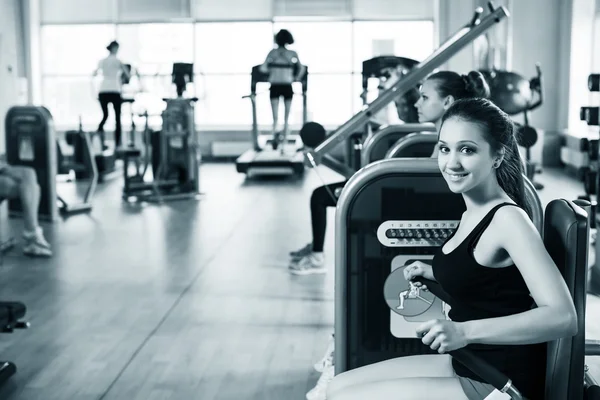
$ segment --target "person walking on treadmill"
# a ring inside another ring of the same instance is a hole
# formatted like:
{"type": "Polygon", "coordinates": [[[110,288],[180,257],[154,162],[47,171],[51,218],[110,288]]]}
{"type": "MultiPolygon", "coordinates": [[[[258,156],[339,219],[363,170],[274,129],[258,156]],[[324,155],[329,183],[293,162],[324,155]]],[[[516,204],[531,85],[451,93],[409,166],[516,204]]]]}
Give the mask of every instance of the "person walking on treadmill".
{"type": "Polygon", "coordinates": [[[97,76],[101,71],[102,79],[100,85],[98,98],[102,109],[103,117],[99,125],[97,130],[100,134],[103,149],[106,149],[104,131],[104,125],[108,118],[108,105],[112,104],[115,114],[115,147],[121,147],[121,110],[122,100],[121,93],[123,76],[127,82],[130,77],[130,72],[125,65],[117,56],[119,45],[118,41],[113,41],[106,47],[109,52],[108,56],[99,61],[97,69],[94,71],[93,76],[97,76]]]}
{"type": "MultiPolygon", "coordinates": [[[[291,108],[293,93],[292,83],[301,79],[307,69],[300,62],[297,52],[289,49],[286,46],[294,43],[293,35],[287,30],[281,29],[275,36],[274,40],[277,46],[269,52],[264,63],[260,67],[260,71],[269,75],[270,89],[270,97],[273,119],[272,133],[275,135],[277,129],[279,112],[279,101],[282,96],[284,100],[284,119],[283,142],[285,145],[287,136],[289,133],[289,116],[291,108]]],[[[280,152],[284,153],[284,147],[282,144],[280,152]]]]}

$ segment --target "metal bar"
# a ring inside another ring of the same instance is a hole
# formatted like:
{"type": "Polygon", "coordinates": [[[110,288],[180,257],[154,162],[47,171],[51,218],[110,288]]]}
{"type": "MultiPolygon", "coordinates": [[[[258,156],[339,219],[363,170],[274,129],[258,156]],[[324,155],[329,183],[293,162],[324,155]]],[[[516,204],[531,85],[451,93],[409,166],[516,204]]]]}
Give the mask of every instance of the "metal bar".
{"type": "Polygon", "coordinates": [[[415,144],[426,144],[428,143],[433,145],[438,142],[438,137],[437,133],[411,133],[396,142],[386,153],[385,158],[398,158],[398,155],[405,149],[415,144]]]}
{"type": "Polygon", "coordinates": [[[598,340],[589,340],[589,339],[585,341],[585,355],[588,356],[600,356],[600,341],[598,340]]]}
{"type": "Polygon", "coordinates": [[[355,115],[335,131],[321,144],[311,151],[313,157],[317,163],[322,159],[323,155],[347,139],[349,135],[358,130],[376,113],[382,109],[395,99],[417,85],[421,80],[451,58],[475,39],[498,22],[509,15],[505,8],[499,7],[479,22],[479,15],[484,11],[479,7],[471,21],[440,46],[432,55],[422,62],[393,86],[384,92],[364,109],[355,115]]]}
{"type": "Polygon", "coordinates": [[[372,154],[377,144],[386,139],[390,136],[397,133],[404,133],[429,132],[435,132],[437,128],[432,124],[422,124],[406,123],[408,124],[390,125],[378,131],[364,142],[361,157],[361,164],[363,167],[367,165],[371,162],[372,154]]]}
{"type": "Polygon", "coordinates": [[[81,132],[84,147],[85,151],[84,158],[85,156],[85,162],[92,171],[92,175],[90,184],[88,187],[84,200],[84,204],[89,204],[91,209],[91,202],[96,190],[99,176],[96,160],[93,154],[92,145],[89,132],[81,132]]]}
{"type": "Polygon", "coordinates": [[[348,165],[344,163],[339,161],[332,156],[327,153],[321,161],[321,165],[322,164],[336,172],[348,179],[354,175],[356,171],[348,165]]]}

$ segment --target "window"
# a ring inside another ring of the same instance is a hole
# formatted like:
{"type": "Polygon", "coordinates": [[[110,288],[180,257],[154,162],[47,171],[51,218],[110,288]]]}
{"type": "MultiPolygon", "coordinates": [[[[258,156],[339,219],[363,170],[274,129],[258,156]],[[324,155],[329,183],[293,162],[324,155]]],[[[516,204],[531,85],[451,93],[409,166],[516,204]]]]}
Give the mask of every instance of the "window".
{"type": "MultiPolygon", "coordinates": [[[[332,125],[337,126],[342,124],[352,116],[352,109],[353,101],[361,101],[353,99],[352,80],[352,74],[318,74],[309,76],[307,96],[308,110],[308,120],[317,122],[324,125],[332,125]]],[[[297,100],[293,106],[293,115],[301,115],[301,102],[297,100]]],[[[295,119],[294,122],[301,120],[295,119]]]]}
{"type": "MultiPolygon", "coordinates": [[[[76,129],[79,123],[80,115],[85,126],[97,126],[101,119],[102,115],[100,106],[97,99],[97,94],[92,86],[91,81],[88,77],[45,77],[43,80],[43,86],[44,104],[50,112],[56,125],[63,126],[67,125],[71,129],[76,129]]],[[[108,121],[113,125],[111,119],[108,121]]]]}
{"type": "MultiPolygon", "coordinates": [[[[250,128],[252,121],[252,111],[250,99],[241,98],[250,93],[250,85],[251,79],[250,74],[238,75],[218,75],[196,76],[195,83],[199,100],[196,106],[196,124],[200,125],[223,126],[243,125],[250,128]]],[[[259,124],[271,124],[271,111],[267,88],[258,85],[257,92],[257,113],[259,124]]]]}
{"type": "Polygon", "coordinates": [[[194,59],[193,46],[193,24],[161,23],[159,24],[141,24],[119,25],[117,30],[120,47],[119,57],[126,63],[131,63],[142,75],[171,74],[173,63],[178,62],[192,63],[194,59]]]}
{"type": "Polygon", "coordinates": [[[272,24],[268,22],[237,22],[233,23],[204,23],[196,24],[195,34],[196,56],[195,71],[208,74],[212,73],[221,74],[235,73],[250,74],[253,66],[263,63],[268,53],[273,48],[273,39],[272,24]]]}
{"type": "MultiPolygon", "coordinates": [[[[124,62],[132,64],[142,76],[140,81],[134,77],[130,85],[124,86],[124,97],[135,97],[134,113],[141,113],[147,109],[152,125],[160,125],[160,115],[165,105],[161,98],[174,96],[175,88],[171,81],[172,64],[176,62],[192,62],[195,68],[194,83],[188,84],[187,95],[200,98],[196,106],[196,122],[199,126],[251,128],[252,109],[250,100],[241,98],[250,93],[250,68],[262,63],[273,46],[273,36],[279,29],[289,29],[296,42],[290,47],[298,52],[301,62],[309,67],[307,102],[308,119],[329,126],[338,127],[362,108],[361,62],[378,55],[389,53],[422,61],[434,51],[434,26],[432,21],[337,21],[333,22],[315,21],[289,22],[238,22],[158,23],[74,25],[44,25],[41,34],[43,89],[44,103],[51,111],[58,126],[76,128],[81,114],[86,129],[97,126],[102,114],[97,99],[97,86],[92,83],[91,75],[100,59],[107,55],[106,45],[116,38],[121,44],[119,56],[124,62]]],[[[271,130],[272,118],[267,84],[259,84],[256,102],[258,123],[264,129],[271,130]]],[[[296,129],[301,126],[303,115],[301,95],[294,98],[289,124],[296,129]]],[[[123,107],[122,120],[125,132],[131,121],[130,105],[126,103],[123,107]]],[[[369,81],[369,103],[377,96],[377,79],[369,81]]],[[[294,84],[295,92],[301,93],[300,84],[294,84]]],[[[107,129],[112,129],[112,118],[108,118],[107,129]]],[[[280,112],[280,123],[283,119],[283,107],[280,112]]]]}
{"type": "MultiPolygon", "coordinates": [[[[352,109],[354,114],[358,113],[363,107],[363,99],[360,97],[363,91],[362,84],[362,74],[353,74],[353,89],[352,87],[353,92],[352,94],[353,104],[352,109]]],[[[371,103],[373,101],[377,98],[379,94],[378,89],[379,81],[376,77],[368,79],[367,96],[367,103],[371,103]]]]}
{"type": "Polygon", "coordinates": [[[387,22],[382,21],[378,22],[354,22],[354,71],[362,71],[362,61],[381,55],[394,55],[413,59],[421,61],[427,58],[434,50],[434,26],[432,21],[401,21],[387,22]]]}
{"type": "Polygon", "coordinates": [[[114,25],[77,25],[57,26],[49,25],[41,27],[41,62],[43,75],[81,75],[90,76],[96,68],[99,60],[107,55],[106,47],[115,37],[114,25]]]}
{"type": "Polygon", "coordinates": [[[348,22],[293,22],[287,23],[279,22],[274,24],[274,32],[276,33],[281,29],[286,29],[290,31],[294,37],[295,43],[289,48],[297,51],[300,61],[308,67],[310,74],[315,73],[346,73],[352,71],[352,23],[348,22]]]}

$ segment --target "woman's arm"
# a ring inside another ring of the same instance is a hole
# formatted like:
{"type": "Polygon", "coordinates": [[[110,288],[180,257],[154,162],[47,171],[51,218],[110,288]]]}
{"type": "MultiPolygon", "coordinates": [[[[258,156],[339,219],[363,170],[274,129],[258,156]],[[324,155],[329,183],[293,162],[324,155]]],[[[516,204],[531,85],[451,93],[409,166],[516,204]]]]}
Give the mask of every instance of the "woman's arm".
{"type": "Polygon", "coordinates": [[[297,53],[294,51],[293,53],[295,58],[296,58],[298,66],[299,66],[298,71],[296,76],[294,77],[295,81],[301,81],[305,74],[307,69],[300,61],[297,53]]]}
{"type": "Polygon", "coordinates": [[[572,298],[561,274],[546,249],[542,240],[533,224],[523,210],[515,207],[502,207],[497,213],[490,226],[500,244],[507,252],[519,270],[525,281],[538,308],[510,316],[471,321],[462,324],[467,343],[494,344],[529,344],[545,342],[563,337],[574,336],[577,332],[577,316],[572,298]]]}

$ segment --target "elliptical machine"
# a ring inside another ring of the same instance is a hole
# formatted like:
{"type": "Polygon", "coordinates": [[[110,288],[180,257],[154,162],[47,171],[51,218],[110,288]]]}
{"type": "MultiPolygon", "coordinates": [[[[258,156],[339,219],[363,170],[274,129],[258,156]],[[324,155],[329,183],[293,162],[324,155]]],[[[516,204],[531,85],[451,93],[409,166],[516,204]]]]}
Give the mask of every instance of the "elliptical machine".
{"type": "Polygon", "coordinates": [[[534,177],[537,171],[538,166],[531,159],[531,147],[537,143],[538,135],[537,129],[529,125],[529,113],[543,104],[542,74],[540,65],[536,64],[537,76],[528,81],[520,75],[513,72],[498,70],[480,70],[486,79],[490,87],[491,95],[491,99],[498,107],[511,116],[523,113],[524,121],[523,125],[517,123],[517,138],[518,144],[526,149],[526,176],[533,184],[536,190],[541,190],[544,186],[538,182],[534,182],[534,177]],[[535,93],[538,96],[537,100],[533,101],[535,93]]]}
{"type": "Polygon", "coordinates": [[[199,187],[199,168],[200,158],[197,133],[195,128],[194,105],[198,97],[188,98],[183,97],[187,84],[193,82],[193,63],[173,63],[172,82],[176,85],[177,98],[162,98],[166,103],[166,108],[162,114],[162,131],[154,133],[149,137],[143,139],[151,144],[153,178],[150,182],[145,180],[145,170],[139,171],[141,152],[138,148],[125,148],[120,150],[124,161],[124,180],[123,199],[127,201],[133,198],[138,201],[162,202],[166,200],[197,199],[200,194],[199,187]],[[134,175],[129,174],[130,169],[134,169],[134,175]]]}

